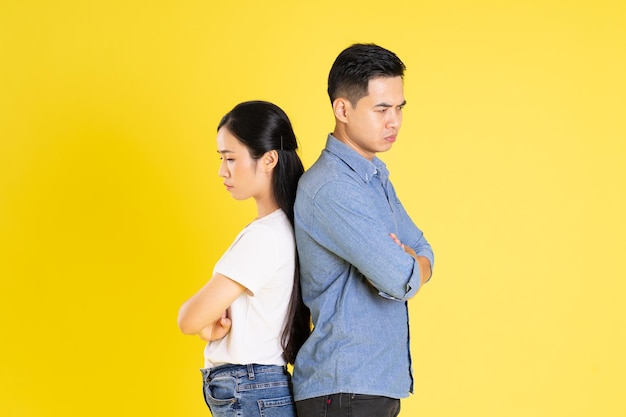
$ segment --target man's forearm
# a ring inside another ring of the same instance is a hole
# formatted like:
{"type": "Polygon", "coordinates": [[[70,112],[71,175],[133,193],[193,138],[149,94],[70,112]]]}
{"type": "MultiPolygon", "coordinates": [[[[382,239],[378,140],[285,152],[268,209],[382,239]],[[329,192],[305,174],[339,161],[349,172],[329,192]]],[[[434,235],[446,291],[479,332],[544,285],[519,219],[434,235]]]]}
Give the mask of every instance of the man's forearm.
{"type": "Polygon", "coordinates": [[[431,277],[432,273],[430,261],[427,257],[421,256],[414,256],[417,262],[420,270],[421,283],[422,285],[429,281],[431,277]]]}

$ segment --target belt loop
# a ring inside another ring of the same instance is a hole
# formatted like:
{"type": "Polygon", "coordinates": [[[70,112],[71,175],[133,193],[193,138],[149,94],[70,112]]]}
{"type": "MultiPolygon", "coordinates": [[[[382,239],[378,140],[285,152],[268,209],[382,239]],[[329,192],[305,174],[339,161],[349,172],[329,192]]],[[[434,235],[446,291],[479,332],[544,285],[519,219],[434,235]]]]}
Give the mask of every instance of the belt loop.
{"type": "Polygon", "coordinates": [[[253,364],[247,364],[247,368],[248,376],[249,380],[254,380],[255,378],[254,370],[253,368],[253,364]]]}

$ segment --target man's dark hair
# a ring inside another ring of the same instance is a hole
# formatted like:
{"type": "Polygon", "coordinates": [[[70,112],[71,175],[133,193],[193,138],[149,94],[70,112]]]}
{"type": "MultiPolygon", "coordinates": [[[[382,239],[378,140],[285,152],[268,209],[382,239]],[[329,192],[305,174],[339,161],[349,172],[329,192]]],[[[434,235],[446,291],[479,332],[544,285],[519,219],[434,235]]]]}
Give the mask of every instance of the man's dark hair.
{"type": "Polygon", "coordinates": [[[346,97],[354,107],[359,99],[368,94],[368,87],[370,79],[381,77],[403,77],[406,68],[404,64],[393,52],[374,44],[354,44],[341,52],[336,59],[331,68],[328,79],[328,92],[331,104],[339,97],[346,97]]]}

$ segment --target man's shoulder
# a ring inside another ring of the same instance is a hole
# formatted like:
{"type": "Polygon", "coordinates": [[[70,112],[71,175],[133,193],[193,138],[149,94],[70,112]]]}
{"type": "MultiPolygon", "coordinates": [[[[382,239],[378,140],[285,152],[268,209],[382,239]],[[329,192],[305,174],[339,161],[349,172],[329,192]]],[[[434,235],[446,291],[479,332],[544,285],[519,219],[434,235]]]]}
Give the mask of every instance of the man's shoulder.
{"type": "Polygon", "coordinates": [[[353,172],[347,164],[339,158],[325,151],[318,159],[302,176],[300,183],[305,186],[320,188],[325,184],[339,180],[350,180],[353,176],[353,172]]]}
{"type": "Polygon", "coordinates": [[[312,166],[305,171],[299,181],[298,186],[299,189],[306,189],[310,190],[319,188],[325,183],[331,180],[337,176],[338,170],[335,163],[322,155],[312,166]]]}

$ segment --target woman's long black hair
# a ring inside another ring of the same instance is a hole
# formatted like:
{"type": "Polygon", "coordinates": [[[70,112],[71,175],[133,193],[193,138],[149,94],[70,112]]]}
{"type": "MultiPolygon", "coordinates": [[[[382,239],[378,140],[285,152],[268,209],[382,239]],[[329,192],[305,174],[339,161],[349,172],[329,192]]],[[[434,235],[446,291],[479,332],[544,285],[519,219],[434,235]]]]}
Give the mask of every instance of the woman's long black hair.
{"type": "MultiPolygon", "coordinates": [[[[273,103],[262,101],[248,101],[239,104],[223,117],[218,126],[218,130],[224,126],[242,143],[247,147],[253,159],[259,159],[268,151],[274,150],[278,151],[278,162],[273,171],[272,180],[272,187],[275,199],[278,205],[287,216],[292,226],[294,225],[294,205],[298,180],[304,172],[304,167],[297,153],[298,144],[290,120],[284,111],[273,103]]],[[[309,336],[311,328],[309,309],[304,305],[300,289],[299,263],[296,255],[295,260],[295,270],[292,293],[289,305],[288,315],[281,339],[281,343],[286,361],[293,364],[300,348],[309,336]]]]}

